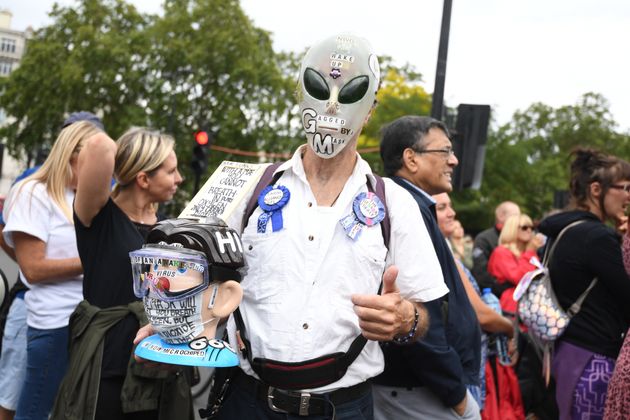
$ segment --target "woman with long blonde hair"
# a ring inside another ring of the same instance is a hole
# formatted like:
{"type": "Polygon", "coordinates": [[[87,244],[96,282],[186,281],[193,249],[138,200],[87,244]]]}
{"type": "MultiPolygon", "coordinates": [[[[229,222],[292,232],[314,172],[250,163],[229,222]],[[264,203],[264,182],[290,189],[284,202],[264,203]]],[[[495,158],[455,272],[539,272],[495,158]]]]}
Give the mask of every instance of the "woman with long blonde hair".
{"type": "Polygon", "coordinates": [[[532,259],[538,259],[536,251],[542,244],[540,237],[534,233],[534,226],[530,217],[524,214],[511,216],[507,219],[500,233],[498,245],[492,253],[488,263],[488,272],[497,279],[498,284],[505,284],[510,286],[503,291],[500,297],[501,306],[504,311],[510,314],[516,314],[516,302],[513,298],[514,289],[525,273],[535,269],[532,259]]]}
{"type": "Polygon", "coordinates": [[[6,243],[14,249],[19,268],[21,280],[30,287],[25,296],[27,311],[27,365],[26,374],[16,412],[16,419],[46,419],[52,406],[59,384],[65,372],[68,358],[67,346],[69,316],[82,298],[82,269],[78,254],[71,210],[77,182],[76,175],[78,156],[87,139],[102,130],[91,122],[83,121],[71,124],[62,130],[56,140],[48,157],[39,170],[14,186],[10,191],[5,205],[4,216],[6,223],[3,233],[6,243]]]}
{"type": "MultiPolygon", "coordinates": [[[[115,142],[104,133],[99,133],[90,138],[79,156],[78,183],[74,208],[75,226],[80,257],[84,268],[84,301],[78,307],[73,321],[86,323],[88,327],[97,324],[104,329],[102,361],[95,353],[93,371],[101,371],[97,376],[85,376],[85,381],[94,381],[94,391],[85,397],[95,399],[85,402],[70,388],[64,388],[76,382],[66,377],[62,386],[65,400],[61,404],[59,397],[54,412],[75,405],[84,418],[108,419],[157,418],[157,406],[165,403],[159,399],[161,385],[156,385],[157,391],[146,400],[138,400],[142,396],[129,397],[129,392],[122,393],[131,399],[128,404],[137,407],[132,414],[123,413],[123,400],[121,394],[128,370],[133,341],[143,314],[142,304],[134,294],[129,252],[141,248],[150,229],[158,221],[157,204],[172,199],[182,179],[178,171],[173,137],[144,128],[131,128],[115,142]],[[114,189],[110,191],[110,180],[113,174],[116,181],[114,189]]],[[[151,380],[143,378],[142,387],[145,391],[154,385],[151,380]]],[[[70,344],[75,348],[81,348],[82,343],[77,341],[70,344]]],[[[72,372],[71,374],[89,375],[90,372],[72,372]]],[[[87,334],[82,340],[94,339],[87,334]]]]}

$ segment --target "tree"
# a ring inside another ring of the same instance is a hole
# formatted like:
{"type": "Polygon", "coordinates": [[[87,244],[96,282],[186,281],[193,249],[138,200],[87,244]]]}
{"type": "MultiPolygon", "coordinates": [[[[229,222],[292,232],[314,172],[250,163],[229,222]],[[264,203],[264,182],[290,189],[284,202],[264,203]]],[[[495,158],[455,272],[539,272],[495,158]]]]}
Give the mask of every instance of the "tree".
{"type": "MultiPolygon", "coordinates": [[[[215,144],[252,151],[287,151],[302,142],[292,118],[297,111],[293,97],[296,75],[285,73],[295,66],[294,54],[274,54],[269,33],[254,26],[242,10],[237,0],[166,0],[162,16],[143,15],[122,0],[81,0],[76,8],[54,6],[50,15],[54,23],[36,32],[18,69],[0,87],[0,107],[15,119],[0,131],[12,156],[18,158],[54,141],[65,113],[80,110],[89,110],[102,115],[108,134],[115,138],[132,125],[147,126],[174,134],[181,168],[185,174],[191,172],[188,164],[193,144],[192,134],[199,129],[212,130],[215,144]]],[[[212,171],[219,161],[236,157],[217,153],[211,159],[208,170],[212,171]]],[[[186,201],[191,185],[183,185],[178,201],[186,201]]]]}
{"type": "MultiPolygon", "coordinates": [[[[149,83],[155,93],[148,97],[146,109],[154,126],[174,133],[177,140],[177,151],[181,162],[189,162],[193,133],[201,128],[213,132],[213,144],[252,152],[263,150],[267,152],[284,151],[292,147],[297,140],[290,122],[295,111],[293,95],[294,85],[281,70],[281,66],[290,65],[290,55],[275,55],[269,33],[254,26],[235,0],[170,0],[165,2],[163,16],[155,18],[148,31],[151,47],[148,53],[149,83]]],[[[255,157],[245,157],[216,152],[210,154],[210,161],[206,172],[211,173],[222,160],[258,161],[255,157]]],[[[178,198],[184,202],[190,196],[182,192],[178,198]]],[[[188,165],[180,165],[184,173],[190,173],[188,165]]]]}
{"type": "Polygon", "coordinates": [[[148,21],[134,7],[119,0],[82,0],[76,8],[54,6],[50,15],[54,23],[37,31],[29,42],[27,51],[19,67],[1,87],[0,105],[14,120],[0,130],[0,137],[4,138],[9,151],[16,159],[25,154],[30,156],[38,147],[53,143],[65,113],[80,110],[101,111],[105,125],[111,136],[117,136],[129,125],[146,123],[142,101],[146,95],[144,52],[149,47],[143,31],[148,21]]]}
{"type": "MultiPolygon", "coordinates": [[[[391,57],[380,57],[382,78],[381,86],[377,95],[377,105],[368,123],[363,129],[358,141],[358,148],[370,148],[379,146],[380,131],[383,126],[404,115],[429,115],[431,107],[431,97],[421,85],[422,77],[412,66],[408,65],[398,67],[392,64],[391,57]]],[[[379,152],[365,153],[362,157],[369,162],[373,171],[382,173],[382,164],[379,152]]]]}
{"type": "Polygon", "coordinates": [[[516,112],[511,121],[489,134],[482,186],[480,192],[467,192],[457,195],[456,205],[465,209],[475,202],[477,210],[485,207],[485,213],[489,216],[481,221],[471,218],[464,221],[468,228],[474,231],[487,227],[494,208],[499,202],[509,199],[518,203],[524,212],[535,218],[540,218],[552,208],[554,192],[568,189],[570,153],[577,146],[594,147],[607,153],[623,157],[630,156],[630,135],[619,132],[609,110],[609,104],[603,96],[595,93],[585,93],[576,104],[554,108],[541,103],[535,103],[525,110],[516,112]]]}

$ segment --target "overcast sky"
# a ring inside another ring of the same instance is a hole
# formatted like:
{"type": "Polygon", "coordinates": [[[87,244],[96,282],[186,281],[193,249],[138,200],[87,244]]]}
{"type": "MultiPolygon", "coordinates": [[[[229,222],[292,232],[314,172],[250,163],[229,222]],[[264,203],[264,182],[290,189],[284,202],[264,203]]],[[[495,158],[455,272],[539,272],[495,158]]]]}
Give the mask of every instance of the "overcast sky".
{"type": "MultiPolygon", "coordinates": [[[[613,116],[623,131],[630,131],[630,55],[627,44],[630,40],[630,0],[453,0],[450,40],[445,90],[445,104],[454,107],[461,103],[490,104],[497,123],[508,122],[514,111],[526,108],[534,102],[542,102],[554,107],[575,104],[582,94],[591,91],[603,94],[610,102],[613,116]]],[[[291,0],[241,0],[243,9],[256,25],[271,32],[275,49],[301,51],[313,42],[337,32],[349,31],[365,37],[372,43],[378,53],[392,56],[397,64],[412,63],[424,76],[424,87],[429,92],[433,92],[442,10],[442,0],[321,0],[314,2],[291,0]]],[[[47,23],[47,14],[51,9],[54,0],[0,0],[0,8],[8,8],[13,14],[13,29],[22,30],[30,25],[36,28],[47,23]]],[[[128,0],[144,12],[158,13],[161,9],[161,0],[128,0]]],[[[63,4],[73,4],[73,0],[58,0],[63,4]]]]}

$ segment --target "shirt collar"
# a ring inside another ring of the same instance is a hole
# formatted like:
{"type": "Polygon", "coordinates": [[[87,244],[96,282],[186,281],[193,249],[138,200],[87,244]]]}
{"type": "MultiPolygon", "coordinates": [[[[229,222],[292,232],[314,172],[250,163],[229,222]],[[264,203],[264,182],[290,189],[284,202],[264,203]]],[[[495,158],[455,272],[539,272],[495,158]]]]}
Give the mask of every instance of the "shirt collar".
{"type": "MultiPolygon", "coordinates": [[[[308,184],[303,165],[302,157],[305,147],[309,147],[305,144],[303,144],[295,151],[291,159],[285,162],[276,169],[274,173],[275,174],[283,171],[290,170],[303,181],[308,184]]],[[[367,176],[374,189],[376,185],[376,179],[368,163],[364,160],[362,158],[359,153],[356,153],[357,159],[352,175],[353,178],[359,175],[363,180],[367,176]]]]}
{"type": "Polygon", "coordinates": [[[400,177],[400,179],[404,182],[423,195],[426,199],[430,201],[431,205],[435,205],[436,203],[432,196],[428,194],[424,191],[408,180],[404,178],[400,177]]]}

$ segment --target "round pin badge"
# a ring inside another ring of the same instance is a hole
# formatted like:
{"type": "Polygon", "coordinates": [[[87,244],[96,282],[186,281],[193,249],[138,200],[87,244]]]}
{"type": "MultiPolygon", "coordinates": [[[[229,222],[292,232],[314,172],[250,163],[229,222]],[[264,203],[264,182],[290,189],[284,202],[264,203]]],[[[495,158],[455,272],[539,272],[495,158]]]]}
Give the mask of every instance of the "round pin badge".
{"type": "Polygon", "coordinates": [[[290,197],[290,193],[288,189],[281,185],[276,186],[267,186],[260,194],[258,198],[258,203],[262,210],[267,212],[277,210],[283,207],[288,201],[290,197]]]}
{"type": "Polygon", "coordinates": [[[355,215],[360,222],[365,225],[370,226],[380,223],[384,219],[385,213],[385,209],[384,205],[378,196],[371,192],[362,192],[356,196],[353,204],[353,208],[355,215]]]}
{"type": "Polygon", "coordinates": [[[269,191],[268,191],[266,195],[263,198],[264,203],[267,205],[272,206],[278,203],[283,198],[283,194],[282,190],[278,189],[273,189],[269,191]]]}

